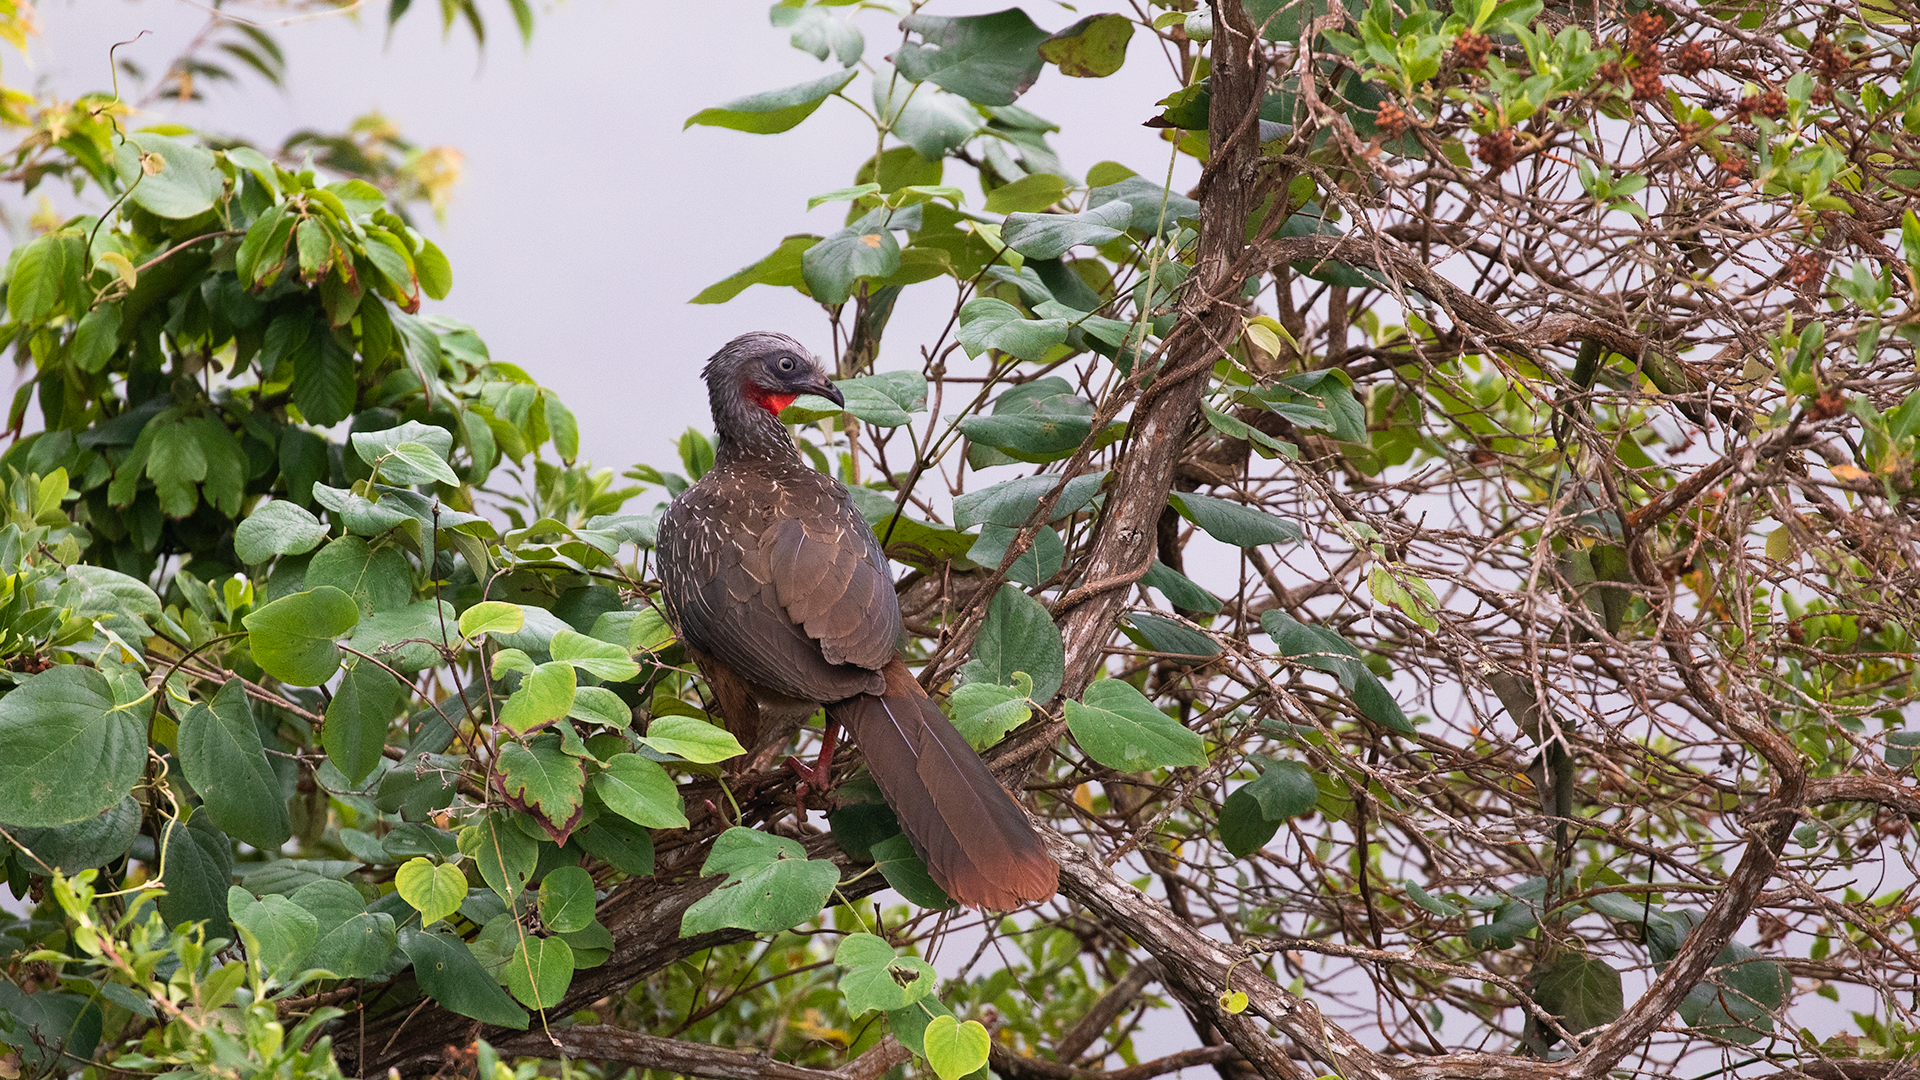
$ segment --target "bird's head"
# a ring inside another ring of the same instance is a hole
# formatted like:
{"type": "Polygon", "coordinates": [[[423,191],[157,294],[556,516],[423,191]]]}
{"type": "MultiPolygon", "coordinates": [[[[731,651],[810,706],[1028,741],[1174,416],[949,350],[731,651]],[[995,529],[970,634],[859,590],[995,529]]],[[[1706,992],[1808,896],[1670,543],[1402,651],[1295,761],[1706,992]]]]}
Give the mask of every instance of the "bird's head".
{"type": "Polygon", "coordinates": [[[710,359],[702,372],[716,405],[728,396],[777,416],[800,395],[813,394],[844,405],[843,395],[800,343],[782,333],[754,332],[735,338],[710,359]]]}

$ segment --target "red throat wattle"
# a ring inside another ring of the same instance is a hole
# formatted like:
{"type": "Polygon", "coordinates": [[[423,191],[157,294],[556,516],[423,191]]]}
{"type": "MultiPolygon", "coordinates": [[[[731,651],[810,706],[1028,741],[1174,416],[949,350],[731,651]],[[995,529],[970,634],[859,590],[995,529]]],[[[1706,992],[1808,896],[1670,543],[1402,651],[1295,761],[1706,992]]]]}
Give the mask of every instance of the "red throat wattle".
{"type": "Polygon", "coordinates": [[[776,416],[794,401],[798,395],[771,391],[757,384],[751,378],[742,382],[742,393],[746,400],[776,416]]]}

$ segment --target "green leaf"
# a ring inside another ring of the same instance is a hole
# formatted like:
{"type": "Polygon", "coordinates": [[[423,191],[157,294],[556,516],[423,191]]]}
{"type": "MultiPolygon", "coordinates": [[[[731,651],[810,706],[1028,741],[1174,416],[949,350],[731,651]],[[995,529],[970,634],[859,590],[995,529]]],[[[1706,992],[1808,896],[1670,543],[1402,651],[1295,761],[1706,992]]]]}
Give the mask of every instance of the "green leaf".
{"type": "Polygon", "coordinates": [[[94,308],[82,317],[76,329],[72,345],[72,358],[76,367],[85,372],[97,373],[105,369],[118,347],[118,339],[124,317],[121,304],[108,304],[94,308]]]}
{"type": "Polygon", "coordinates": [[[362,618],[349,642],[351,648],[374,657],[403,673],[417,672],[440,664],[442,660],[441,646],[458,645],[458,639],[448,642],[454,621],[452,604],[443,600],[423,600],[395,610],[381,611],[362,618]]]}
{"type": "Polygon", "coordinates": [[[882,208],[808,248],[802,255],[803,278],[811,296],[822,304],[835,305],[844,303],[850,296],[853,283],[861,277],[883,277],[893,274],[902,265],[899,245],[884,221],[887,211],[882,208]]]}
{"type": "Polygon", "coordinates": [[[650,834],[646,829],[632,825],[612,815],[603,815],[590,825],[575,834],[571,840],[587,852],[623,873],[639,876],[650,876],[654,870],[654,850],[650,834]]]}
{"type": "Polygon", "coordinates": [[[0,699],[0,807],[0,822],[31,827],[50,827],[92,819],[124,799],[142,773],[147,755],[147,739],[143,724],[133,709],[116,705],[111,688],[99,670],[73,665],[60,665],[26,679],[0,699]]]}
{"type": "Polygon", "coordinates": [[[924,1034],[931,1020],[941,1016],[952,1016],[952,1011],[936,996],[930,995],[903,1009],[889,1012],[887,1016],[889,1030],[903,1046],[919,1057],[925,1058],[924,1034]]]}
{"type": "Polygon", "coordinates": [[[395,886],[402,898],[420,914],[423,927],[455,914],[467,895],[467,880],[457,867],[443,863],[434,863],[423,857],[409,859],[395,872],[395,886]]]}
{"type": "Polygon", "coordinates": [[[614,693],[602,687],[581,686],[576,688],[573,701],[567,714],[569,718],[605,725],[624,730],[632,724],[632,712],[629,706],[614,693]]]}
{"type": "Polygon", "coordinates": [[[1128,203],[1111,202],[1076,214],[1013,213],[1009,215],[1002,231],[1002,242],[1025,257],[1040,260],[1058,258],[1075,246],[1104,244],[1121,236],[1131,223],[1134,212],[1128,203]]]}
{"type": "Polygon", "coordinates": [[[384,974],[398,946],[395,918],[387,912],[368,912],[365,900],[351,884],[336,880],[323,880],[302,886],[291,895],[290,900],[317,918],[319,937],[306,962],[308,967],[323,970],[342,978],[370,978],[384,974]]]}
{"type": "Polygon", "coordinates": [[[538,855],[536,843],[513,824],[507,812],[494,811],[459,833],[459,847],[461,852],[472,857],[484,881],[510,907],[516,906],[536,868],[538,855]]]}
{"type": "Polygon", "coordinates": [[[969,357],[976,357],[988,349],[996,349],[1023,360],[1038,361],[1051,349],[1065,343],[1069,324],[1063,319],[1028,320],[1012,305],[993,297],[976,297],[961,308],[958,338],[969,357]]]}
{"type": "Polygon", "coordinates": [[[873,1010],[891,1011],[903,1008],[925,997],[934,987],[938,978],[935,968],[921,958],[901,955],[881,937],[866,933],[855,933],[845,937],[835,951],[835,963],[846,971],[838,983],[849,1013],[856,1017],[873,1010]]]}
{"type": "Polygon", "coordinates": [[[776,5],[769,13],[774,26],[792,26],[789,41],[795,48],[808,52],[824,62],[831,53],[844,67],[857,64],[865,46],[865,37],[850,18],[836,19],[821,7],[802,8],[776,5]]]}
{"type": "Polygon", "coordinates": [[[1464,909],[1460,906],[1433,896],[1412,879],[1406,879],[1403,884],[1409,898],[1415,901],[1418,906],[1427,911],[1443,918],[1456,918],[1464,914],[1464,909]]]}
{"type": "Polygon", "coordinates": [[[853,70],[833,72],[820,78],[794,86],[743,97],[696,113],[683,124],[683,129],[698,124],[761,134],[784,132],[799,124],[815,111],[826,98],[844,88],[858,72],[853,70]]]}
{"type": "Polygon", "coordinates": [[[1031,699],[1043,702],[1053,698],[1064,678],[1064,642],[1045,606],[1014,585],[1003,585],[989,605],[986,620],[976,639],[972,656],[963,673],[968,681],[1017,686],[1016,673],[1024,673],[1031,678],[1031,699]]]}
{"type": "Polygon", "coordinates": [[[293,401],[305,421],[319,427],[330,427],[346,419],[352,412],[356,401],[357,387],[353,358],[330,333],[320,338],[318,348],[302,358],[296,366],[292,386],[293,401]]]}
{"type": "Polygon", "coordinates": [[[846,401],[844,411],[867,423],[882,427],[894,427],[908,424],[912,413],[924,411],[928,392],[926,377],[918,371],[893,371],[837,382],[846,401]]]}
{"type": "Polygon", "coordinates": [[[1018,460],[1036,463],[1057,460],[1070,456],[1087,438],[1091,431],[1090,417],[1045,414],[975,415],[962,416],[958,423],[961,432],[974,442],[999,449],[1018,460]]]}
{"type": "Polygon", "coordinates": [[[542,398],[553,447],[566,465],[573,466],[579,451],[578,420],[554,391],[547,389],[542,391],[542,398]]]}
{"type": "Polygon", "coordinates": [[[1623,1014],[1623,991],[1620,973],[1601,960],[1574,949],[1561,949],[1556,952],[1539,975],[1532,995],[1536,1003],[1559,1019],[1562,1027],[1574,1035],[1612,1023],[1623,1014]]]}
{"type": "MultiPolygon", "coordinates": [[[[980,131],[983,119],[976,107],[961,97],[900,78],[891,64],[883,61],[875,65],[872,81],[875,116],[889,126],[890,132],[923,160],[932,163],[941,161],[948,152],[964,145],[980,131]]],[[[913,183],[883,190],[913,190],[939,187],[935,184],[913,183]]],[[[931,196],[959,199],[957,189],[948,188],[954,195],[931,196]]]]}
{"type": "Polygon", "coordinates": [[[331,587],[349,595],[363,614],[405,608],[413,599],[412,570],[400,548],[389,544],[375,547],[359,536],[342,536],[330,542],[313,556],[307,567],[304,585],[309,589],[331,587]]]}
{"type": "Polygon", "coordinates": [[[1297,526],[1278,517],[1242,504],[1190,492],[1172,492],[1168,499],[1176,511],[1214,538],[1228,544],[1242,548],[1299,541],[1303,534],[1297,526]]]}
{"type": "Polygon", "coordinates": [[[507,700],[499,715],[500,724],[516,734],[521,735],[566,716],[572,706],[576,689],[576,678],[573,666],[565,661],[554,661],[540,665],[531,673],[523,677],[520,685],[507,700]]]}
{"type": "Polygon", "coordinates": [[[1056,521],[1078,511],[1089,503],[1107,477],[1105,472],[1083,474],[1063,482],[1059,475],[1047,474],[1018,478],[957,497],[954,501],[954,520],[957,528],[964,529],[986,523],[1009,527],[1023,526],[1034,513],[1042,499],[1059,489],[1061,493],[1052,510],[1049,521],[1056,521]]]}
{"type": "Polygon", "coordinates": [[[797,841],[735,826],[718,837],[702,869],[702,876],[724,873],[728,878],[720,887],[689,907],[682,918],[682,938],[731,927],[758,933],[772,933],[786,930],[818,914],[839,881],[838,870],[830,860],[807,860],[804,848],[797,841]]]}
{"type": "Polygon", "coordinates": [[[1026,672],[1017,671],[1012,674],[1013,686],[1006,686],[985,682],[970,682],[956,688],[949,697],[948,706],[954,725],[975,749],[983,750],[999,742],[1008,733],[1031,718],[1032,679],[1026,672]]]}
{"type": "Polygon", "coordinates": [[[1018,212],[1036,212],[1048,209],[1064,198],[1070,186],[1062,177],[1047,173],[1034,173],[996,188],[987,194],[985,209],[988,214],[1008,214],[1018,212]]]}
{"type": "Polygon", "coordinates": [[[1278,822],[1313,812],[1318,806],[1320,792],[1312,771],[1302,763],[1285,759],[1272,762],[1255,780],[1241,788],[1257,801],[1264,816],[1270,820],[1278,822]]]}
{"type": "Polygon", "coordinates": [[[593,790],[611,811],[637,824],[649,828],[685,828],[688,824],[676,786],[659,764],[634,754],[618,754],[608,761],[605,769],[591,779],[593,790]]]}
{"type": "Polygon", "coordinates": [[[398,485],[410,485],[434,481],[457,487],[461,481],[446,462],[453,449],[453,435],[444,428],[415,421],[410,421],[397,427],[373,432],[355,432],[350,437],[355,453],[368,465],[378,467],[385,481],[398,485]]]}
{"type": "Polygon", "coordinates": [[[232,839],[211,825],[207,815],[195,813],[184,823],[169,820],[164,827],[161,846],[165,867],[166,894],[158,900],[156,907],[169,926],[206,920],[208,937],[233,937],[226,901],[233,874],[232,839]]]}
{"type": "Polygon", "coordinates": [[[584,790],[585,776],[580,760],[564,753],[556,740],[548,736],[529,743],[507,742],[501,748],[495,763],[497,778],[503,792],[518,805],[543,817],[556,831],[564,833],[577,818],[584,790]]]}
{"type": "Polygon", "coordinates": [[[146,465],[146,473],[154,482],[162,509],[169,517],[184,518],[192,513],[199,501],[197,483],[207,478],[208,459],[192,428],[184,422],[164,424],[155,431],[146,465]]]}
{"type": "Polygon", "coordinates": [[[811,211],[819,206],[829,202],[846,201],[857,201],[865,197],[882,192],[879,184],[867,183],[858,186],[838,189],[811,197],[807,201],[807,210],[811,211]]]}
{"type": "Polygon", "coordinates": [[[490,1024],[521,1030],[527,1029],[529,1017],[479,964],[464,942],[449,935],[410,928],[400,933],[401,946],[413,964],[416,980],[427,995],[450,1011],[490,1024]]]}
{"type": "Polygon", "coordinates": [[[450,264],[445,255],[431,240],[424,240],[420,251],[415,254],[415,269],[423,291],[432,299],[441,300],[447,296],[454,284],[450,264]]]}
{"type": "Polygon", "coordinates": [[[542,1010],[552,1008],[561,1002],[573,976],[574,960],[571,948],[559,938],[539,938],[524,934],[501,972],[508,989],[516,999],[528,1007],[542,1010]]]}
{"type": "Polygon", "coordinates": [[[675,755],[687,761],[702,764],[714,763],[743,755],[746,751],[731,733],[720,727],[686,716],[669,715],[656,717],[649,725],[646,736],[640,741],[660,753],[675,755]]]}
{"type": "Polygon", "coordinates": [[[1205,746],[1201,737],[1169,717],[1129,683],[1114,679],[1102,679],[1089,686],[1080,702],[1067,701],[1064,705],[1066,721],[1075,740],[1096,762],[1122,772],[1138,772],[1157,767],[1204,766],[1206,762],[1205,746]]]}
{"type": "Polygon", "coordinates": [[[558,631],[549,642],[549,651],[554,661],[567,663],[604,681],[619,682],[630,680],[639,674],[639,666],[622,647],[598,640],[568,629],[558,631]]]}
{"type": "Polygon", "coordinates": [[[1437,631],[1439,623],[1434,613],[1439,609],[1439,601],[1426,581],[1403,567],[1391,568],[1377,563],[1369,570],[1369,590],[1376,601],[1399,611],[1417,624],[1430,631],[1437,631]]]}
{"type": "Polygon", "coordinates": [[[819,237],[808,234],[787,236],[775,251],[759,261],[708,287],[693,298],[689,303],[714,304],[727,302],[751,285],[760,284],[782,287],[804,287],[803,252],[821,241],[819,237]]]}
{"type": "MultiPolygon", "coordinates": [[[[0,980],[0,1028],[0,1034],[7,1035],[9,1047],[17,1047],[20,1060],[33,1067],[28,1075],[71,1075],[95,1055],[103,1030],[102,1003],[87,996],[44,989],[34,993],[24,993],[10,981],[0,980]]],[[[101,994],[112,997],[120,996],[102,989],[101,994]]],[[[235,964],[236,969],[244,972],[244,965],[235,964]]]]}
{"type": "Polygon", "coordinates": [[[231,886],[227,892],[227,905],[231,921],[252,937],[250,955],[266,969],[269,978],[285,985],[299,972],[318,939],[318,919],[285,896],[271,895],[257,899],[243,887],[231,886]]]}
{"type": "MultiPolygon", "coordinates": [[[[1063,566],[1065,554],[1064,544],[1056,531],[1049,527],[1041,527],[1035,532],[1032,543],[1007,569],[1007,577],[1011,581],[1031,587],[1038,587],[1052,579],[1063,566]]],[[[977,538],[965,552],[967,558],[985,567],[998,567],[1020,530],[1011,527],[988,524],[982,526],[977,538]]]]}
{"type": "Polygon", "coordinates": [[[571,933],[585,928],[594,922],[597,902],[593,880],[585,870],[577,866],[562,866],[551,871],[543,881],[538,894],[538,910],[542,924],[553,933],[571,933]]]}
{"type": "Polygon", "coordinates": [[[1335,675],[1362,714],[1386,727],[1404,734],[1415,734],[1415,729],[1386,688],[1365,664],[1358,650],[1333,631],[1303,624],[1282,612],[1271,610],[1261,616],[1262,627],[1273,639],[1281,655],[1315,669],[1335,675]]]}
{"type": "Polygon", "coordinates": [[[1185,624],[1163,616],[1141,612],[1132,612],[1125,615],[1128,637],[1153,652],[1174,656],[1208,658],[1219,655],[1220,647],[1205,634],[1185,624]]]}
{"type": "Polygon", "coordinates": [[[1112,75],[1124,64],[1127,46],[1134,30],[1133,21],[1120,14],[1099,14],[1082,18],[1041,43],[1038,50],[1043,59],[1056,65],[1065,76],[1084,78],[1098,78],[1112,75]]]}
{"type": "Polygon", "coordinates": [[[38,238],[25,245],[14,262],[7,289],[7,303],[9,316],[16,323],[33,323],[43,321],[61,304],[69,277],[81,269],[69,263],[84,259],[84,252],[68,235],[50,234],[38,238]]]}
{"type": "Polygon", "coordinates": [[[224,192],[224,178],[211,151],[184,139],[140,131],[126,136],[115,152],[115,167],[122,183],[132,187],[130,201],[159,217],[178,220],[196,217],[211,209],[224,192]]]}
{"type": "Polygon", "coordinates": [[[525,615],[519,605],[497,601],[484,601],[474,605],[461,614],[458,625],[461,636],[471,639],[484,634],[511,634],[519,631],[525,625],[525,615]]]}
{"type": "Polygon", "coordinates": [[[1038,46],[1050,36],[1018,8],[987,15],[955,17],[910,15],[901,22],[902,29],[921,35],[922,42],[901,45],[892,58],[902,76],[914,82],[930,81],[979,105],[1010,106],[1039,76],[1043,63],[1038,46]]]}
{"type": "Polygon", "coordinates": [[[382,759],[388,731],[405,700],[406,691],[393,675],[379,665],[357,658],[348,667],[326,710],[321,742],[330,760],[355,787],[361,784],[382,759]]]}
{"type": "Polygon", "coordinates": [[[291,819],[279,779],[267,759],[243,682],[236,677],[225,684],[210,703],[196,703],[179,723],[177,746],[184,773],[214,823],[230,835],[265,851],[277,850],[291,835],[291,819]]]}
{"type": "Polygon", "coordinates": [[[26,860],[37,872],[42,861],[70,876],[82,870],[99,868],[125,855],[139,834],[142,820],[142,806],[129,796],[93,818],[49,828],[8,827],[16,847],[32,853],[33,857],[26,860]]]}
{"type": "Polygon", "coordinates": [[[988,1059],[991,1042],[989,1034],[982,1024],[971,1020],[961,1023],[951,1016],[938,1016],[929,1021],[923,1035],[927,1061],[941,1080],[957,1080],[983,1067],[988,1059]]]}
{"type": "Polygon", "coordinates": [[[1184,575],[1171,569],[1156,559],[1145,575],[1140,580],[1141,584],[1158,590],[1167,601],[1178,608],[1212,614],[1222,610],[1222,601],[1184,575]]]}
{"type": "Polygon", "coordinates": [[[236,527],[234,539],[235,554],[247,565],[258,565],[277,555],[298,555],[311,550],[328,537],[328,529],[309,512],[290,501],[277,499],[260,505],[236,527]]]}
{"type": "Polygon", "coordinates": [[[1244,786],[1233,791],[1223,803],[1218,818],[1218,835],[1223,845],[1235,858],[1242,858],[1264,847],[1276,834],[1282,821],[1267,819],[1258,802],[1244,786]]]}

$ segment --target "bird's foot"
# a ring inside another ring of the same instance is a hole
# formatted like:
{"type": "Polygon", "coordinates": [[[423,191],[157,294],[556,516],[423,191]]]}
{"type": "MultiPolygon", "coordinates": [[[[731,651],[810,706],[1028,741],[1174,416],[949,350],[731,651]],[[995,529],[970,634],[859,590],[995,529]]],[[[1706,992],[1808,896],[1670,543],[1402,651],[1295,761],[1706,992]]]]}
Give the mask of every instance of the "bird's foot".
{"type": "Polygon", "coordinates": [[[833,756],[837,748],[838,726],[829,720],[823,730],[820,752],[813,765],[808,765],[795,756],[788,756],[786,763],[799,779],[796,792],[796,800],[804,812],[808,790],[817,791],[823,795],[831,790],[833,756]]]}

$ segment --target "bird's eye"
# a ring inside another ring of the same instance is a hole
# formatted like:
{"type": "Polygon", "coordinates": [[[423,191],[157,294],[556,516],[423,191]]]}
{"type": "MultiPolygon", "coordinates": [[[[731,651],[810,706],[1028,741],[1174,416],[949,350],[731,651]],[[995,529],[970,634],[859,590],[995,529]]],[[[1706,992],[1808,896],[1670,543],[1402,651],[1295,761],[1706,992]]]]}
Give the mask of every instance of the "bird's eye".
{"type": "Polygon", "coordinates": [[[783,372],[792,372],[795,368],[795,362],[793,358],[789,357],[782,357],[778,363],[779,370],[783,372]]]}

